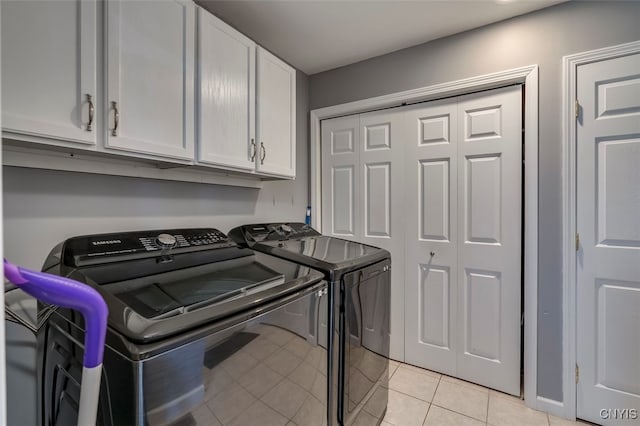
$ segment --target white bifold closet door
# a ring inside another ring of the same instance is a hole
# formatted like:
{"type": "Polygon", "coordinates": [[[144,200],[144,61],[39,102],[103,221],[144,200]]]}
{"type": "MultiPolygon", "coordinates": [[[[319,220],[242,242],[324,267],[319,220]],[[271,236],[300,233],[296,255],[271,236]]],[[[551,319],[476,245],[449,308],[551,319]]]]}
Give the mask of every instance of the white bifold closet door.
{"type": "MultiPolygon", "coordinates": [[[[404,231],[402,206],[403,200],[403,153],[404,125],[403,112],[399,110],[385,110],[322,121],[322,228],[323,234],[347,239],[383,248],[389,251],[392,257],[391,278],[391,327],[390,334],[391,358],[404,359],[404,231]]],[[[363,312],[363,338],[367,339],[367,333],[381,333],[372,325],[381,323],[374,318],[376,312],[363,312]]],[[[390,296],[381,287],[362,296],[382,301],[390,296]]],[[[379,303],[369,303],[368,306],[375,306],[379,303]]]]}
{"type": "Polygon", "coordinates": [[[322,121],[322,233],[386,248],[392,253],[391,332],[391,357],[517,395],[520,393],[522,153],[522,101],[520,85],[459,97],[322,121]]]}
{"type": "Polygon", "coordinates": [[[408,135],[405,163],[407,176],[406,265],[406,362],[458,377],[515,395],[520,395],[521,256],[522,115],[520,86],[506,88],[415,106],[406,114],[408,135]]]}

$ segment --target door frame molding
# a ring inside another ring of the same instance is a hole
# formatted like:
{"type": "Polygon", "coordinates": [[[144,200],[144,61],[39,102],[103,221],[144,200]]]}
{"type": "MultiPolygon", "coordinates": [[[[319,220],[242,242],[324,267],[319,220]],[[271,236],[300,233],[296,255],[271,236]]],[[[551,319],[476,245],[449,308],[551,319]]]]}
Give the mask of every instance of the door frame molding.
{"type": "Polygon", "coordinates": [[[563,279],[563,300],[562,304],[563,316],[563,392],[564,409],[561,414],[565,417],[575,420],[577,411],[577,388],[575,372],[577,357],[577,282],[576,239],[577,225],[576,221],[577,207],[577,179],[576,118],[575,101],[577,97],[577,67],[591,63],[626,56],[640,52],[640,41],[632,42],[568,55],[563,57],[563,75],[562,79],[563,89],[562,109],[563,113],[562,124],[562,174],[563,178],[562,187],[562,196],[563,202],[562,215],[563,257],[562,261],[563,279]]]}
{"type": "Polygon", "coordinates": [[[524,83],[525,103],[524,119],[526,131],[524,137],[525,144],[524,199],[524,310],[525,314],[524,337],[524,391],[525,403],[530,407],[556,413],[562,412],[562,403],[537,397],[537,305],[538,283],[538,94],[538,64],[517,68],[390,94],[317,109],[310,111],[310,168],[312,220],[312,226],[321,231],[321,143],[321,120],[379,109],[461,95],[483,90],[501,87],[511,84],[524,83]]]}

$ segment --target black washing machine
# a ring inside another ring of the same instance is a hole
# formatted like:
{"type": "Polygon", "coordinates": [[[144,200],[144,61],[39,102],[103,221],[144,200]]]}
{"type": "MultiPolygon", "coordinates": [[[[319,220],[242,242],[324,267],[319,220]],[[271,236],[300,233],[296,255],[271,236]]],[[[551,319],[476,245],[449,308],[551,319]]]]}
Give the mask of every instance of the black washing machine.
{"type": "Polygon", "coordinates": [[[390,253],[383,249],[338,238],[322,235],[308,225],[301,223],[270,223],[239,226],[231,230],[229,236],[243,246],[322,271],[329,284],[327,306],[321,306],[322,315],[327,315],[328,321],[320,320],[321,331],[320,336],[326,343],[330,356],[328,361],[330,398],[327,408],[330,424],[350,425],[357,421],[363,424],[380,423],[385,415],[388,398],[388,377],[390,334],[390,253]]]}
{"type": "MultiPolygon", "coordinates": [[[[94,235],[71,238],[53,249],[43,268],[47,272],[69,277],[92,286],[102,294],[109,308],[109,314],[98,420],[99,425],[239,425],[276,424],[323,425],[326,420],[327,386],[327,351],[319,342],[320,300],[326,299],[327,285],[322,273],[305,266],[240,247],[220,231],[213,229],[176,229],[170,230],[94,235]]],[[[83,351],[83,324],[81,316],[69,310],[40,306],[40,311],[47,319],[37,335],[43,372],[41,381],[43,425],[76,424],[83,351]]]]}

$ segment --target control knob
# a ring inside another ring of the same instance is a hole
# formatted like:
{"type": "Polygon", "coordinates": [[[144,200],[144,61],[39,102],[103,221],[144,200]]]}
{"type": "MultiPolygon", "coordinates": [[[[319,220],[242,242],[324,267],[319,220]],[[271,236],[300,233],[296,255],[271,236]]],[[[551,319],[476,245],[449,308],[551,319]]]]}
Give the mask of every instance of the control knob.
{"type": "Polygon", "coordinates": [[[294,231],[292,227],[288,225],[284,224],[283,223],[280,227],[280,231],[283,233],[287,234],[291,234],[294,231]]]}
{"type": "Polygon", "coordinates": [[[156,241],[159,246],[163,249],[169,249],[175,246],[177,242],[176,238],[172,235],[170,234],[166,234],[162,233],[164,234],[160,234],[156,237],[156,241]]]}

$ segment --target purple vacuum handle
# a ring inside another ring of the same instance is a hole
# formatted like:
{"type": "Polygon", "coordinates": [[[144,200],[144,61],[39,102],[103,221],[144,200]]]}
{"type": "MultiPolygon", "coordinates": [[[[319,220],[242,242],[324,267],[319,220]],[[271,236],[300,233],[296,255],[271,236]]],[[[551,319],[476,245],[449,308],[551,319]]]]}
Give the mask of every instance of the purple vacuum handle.
{"type": "Polygon", "coordinates": [[[4,259],[4,274],[8,280],[32,296],[46,303],[76,310],[83,315],[85,323],[85,341],[84,366],[90,368],[96,367],[102,363],[107,325],[108,310],[103,298],[97,291],[89,286],[70,279],[45,273],[32,271],[12,264],[4,259]]]}

